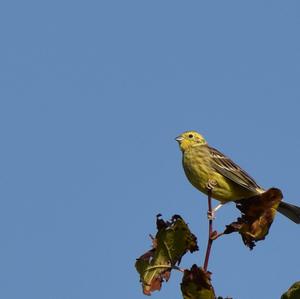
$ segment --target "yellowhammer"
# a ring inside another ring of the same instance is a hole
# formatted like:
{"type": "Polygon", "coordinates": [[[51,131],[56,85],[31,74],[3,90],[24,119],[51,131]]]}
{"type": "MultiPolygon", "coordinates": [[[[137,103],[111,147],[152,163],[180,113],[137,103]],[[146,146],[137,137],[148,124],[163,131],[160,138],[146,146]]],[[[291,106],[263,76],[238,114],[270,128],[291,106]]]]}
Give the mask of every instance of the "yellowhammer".
{"type": "MultiPolygon", "coordinates": [[[[237,165],[233,161],[217,150],[209,146],[203,136],[194,131],[188,131],[175,138],[179,143],[183,156],[183,168],[188,179],[193,186],[207,195],[209,184],[213,183],[212,194],[211,192],[212,197],[220,201],[222,203],[213,210],[215,211],[224,203],[232,201],[241,200],[265,192],[265,190],[256,183],[253,178],[237,165]]],[[[278,207],[278,211],[296,223],[300,223],[300,207],[295,206],[282,201],[278,207]]]]}

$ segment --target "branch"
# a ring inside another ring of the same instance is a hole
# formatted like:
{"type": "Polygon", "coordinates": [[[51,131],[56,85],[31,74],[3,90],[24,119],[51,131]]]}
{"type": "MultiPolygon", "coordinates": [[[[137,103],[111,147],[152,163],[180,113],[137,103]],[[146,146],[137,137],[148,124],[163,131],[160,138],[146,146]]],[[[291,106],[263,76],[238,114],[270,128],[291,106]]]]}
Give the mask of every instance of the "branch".
{"type": "Polygon", "coordinates": [[[213,237],[213,215],[211,199],[212,188],[208,188],[208,211],[209,221],[208,236],[208,240],[206,252],[205,258],[204,265],[203,267],[205,272],[207,272],[208,265],[211,249],[214,238],[213,237]]]}

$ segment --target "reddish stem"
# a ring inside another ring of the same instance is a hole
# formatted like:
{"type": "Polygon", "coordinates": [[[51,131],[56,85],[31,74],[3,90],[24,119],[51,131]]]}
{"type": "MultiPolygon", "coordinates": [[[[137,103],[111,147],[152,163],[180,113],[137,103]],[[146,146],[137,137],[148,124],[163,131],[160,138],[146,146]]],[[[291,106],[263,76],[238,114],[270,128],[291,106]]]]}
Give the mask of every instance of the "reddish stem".
{"type": "Polygon", "coordinates": [[[203,267],[205,272],[207,272],[208,265],[211,249],[213,241],[212,236],[213,231],[212,208],[211,193],[211,189],[209,189],[208,192],[208,212],[211,217],[210,216],[209,223],[208,236],[208,240],[206,252],[205,258],[204,265],[203,267]]]}

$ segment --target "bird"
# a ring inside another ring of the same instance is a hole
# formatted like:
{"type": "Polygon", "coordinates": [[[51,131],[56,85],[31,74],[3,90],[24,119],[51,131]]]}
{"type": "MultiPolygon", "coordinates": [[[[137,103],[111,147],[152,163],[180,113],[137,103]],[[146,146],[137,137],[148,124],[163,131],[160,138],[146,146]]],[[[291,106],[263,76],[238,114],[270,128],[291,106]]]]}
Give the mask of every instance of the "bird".
{"type": "MultiPolygon", "coordinates": [[[[207,141],[202,135],[195,131],[186,131],[174,139],[177,141],[182,152],[182,162],[185,174],[191,184],[197,189],[207,195],[210,191],[211,197],[221,202],[213,210],[213,215],[224,203],[239,201],[264,193],[266,190],[256,183],[256,181],[244,170],[229,158],[218,150],[208,145],[207,141]]],[[[282,214],[294,222],[300,225],[300,207],[281,201],[277,210],[282,214]]]]}

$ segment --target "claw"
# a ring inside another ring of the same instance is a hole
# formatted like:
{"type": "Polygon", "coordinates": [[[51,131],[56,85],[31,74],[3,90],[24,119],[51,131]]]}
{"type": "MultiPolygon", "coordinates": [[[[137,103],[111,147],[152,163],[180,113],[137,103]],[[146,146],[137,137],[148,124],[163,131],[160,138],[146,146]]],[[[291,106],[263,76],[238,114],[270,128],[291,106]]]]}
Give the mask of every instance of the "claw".
{"type": "Polygon", "coordinates": [[[212,211],[208,211],[207,214],[207,216],[208,220],[212,220],[211,221],[215,219],[215,213],[213,209],[212,211]]]}
{"type": "Polygon", "coordinates": [[[209,179],[206,185],[206,188],[210,191],[212,191],[217,184],[217,182],[215,180],[211,179],[209,179]]]}
{"type": "Polygon", "coordinates": [[[213,220],[217,217],[215,217],[216,211],[222,207],[223,205],[224,204],[219,204],[213,209],[211,210],[213,211],[208,211],[207,214],[208,220],[213,220]]]}

